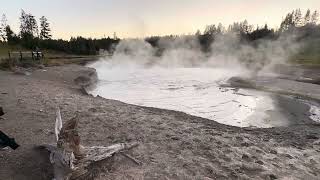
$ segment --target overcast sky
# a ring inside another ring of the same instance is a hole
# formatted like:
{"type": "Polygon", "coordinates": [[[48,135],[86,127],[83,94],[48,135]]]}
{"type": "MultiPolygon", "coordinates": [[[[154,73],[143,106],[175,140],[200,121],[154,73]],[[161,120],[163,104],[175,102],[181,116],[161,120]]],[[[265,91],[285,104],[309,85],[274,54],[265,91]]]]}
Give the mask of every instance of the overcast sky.
{"type": "Polygon", "coordinates": [[[115,31],[120,38],[131,37],[142,37],[152,35],[181,34],[195,33],[197,29],[203,30],[206,24],[216,24],[220,22],[226,26],[235,21],[240,21],[247,19],[250,24],[257,24],[262,25],[267,22],[271,27],[278,27],[281,20],[287,13],[299,7],[304,12],[309,8],[312,10],[320,10],[320,0],[9,0],[0,0],[6,2],[1,4],[0,9],[0,13],[6,13],[8,20],[8,24],[12,26],[14,31],[18,32],[20,10],[23,9],[27,12],[31,13],[38,18],[43,15],[49,19],[53,33],[54,38],[59,38],[68,39],[72,36],[80,35],[86,37],[95,37],[112,36],[115,31]]]}

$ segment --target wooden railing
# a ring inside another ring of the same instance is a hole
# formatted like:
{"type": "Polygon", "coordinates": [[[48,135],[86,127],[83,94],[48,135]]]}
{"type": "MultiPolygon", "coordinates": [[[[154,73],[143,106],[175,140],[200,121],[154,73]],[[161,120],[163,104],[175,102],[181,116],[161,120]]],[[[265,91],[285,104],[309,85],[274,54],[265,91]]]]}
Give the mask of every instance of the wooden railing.
{"type": "Polygon", "coordinates": [[[8,54],[9,58],[8,59],[8,65],[11,67],[18,65],[27,64],[42,64],[44,59],[44,55],[43,52],[39,51],[9,51],[8,54]]]}
{"type": "Polygon", "coordinates": [[[44,59],[44,54],[40,51],[10,51],[8,52],[9,58],[9,60],[14,59],[16,59],[21,61],[30,59],[35,60],[40,60],[44,59]]]}

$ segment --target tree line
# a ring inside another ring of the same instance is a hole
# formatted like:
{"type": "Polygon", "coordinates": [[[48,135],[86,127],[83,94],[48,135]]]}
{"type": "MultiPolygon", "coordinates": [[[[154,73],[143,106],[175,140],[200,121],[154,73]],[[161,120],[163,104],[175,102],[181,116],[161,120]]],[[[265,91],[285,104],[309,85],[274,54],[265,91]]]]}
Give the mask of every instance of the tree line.
{"type": "MultiPolygon", "coordinates": [[[[72,54],[93,55],[97,54],[100,49],[103,49],[112,52],[117,44],[119,43],[120,39],[116,37],[96,39],[80,37],[73,37],[69,40],[56,39],[52,39],[52,31],[48,20],[45,16],[39,17],[39,25],[35,16],[22,10],[21,9],[20,22],[20,31],[16,34],[7,23],[7,19],[5,15],[2,15],[0,25],[0,42],[12,45],[18,45],[28,49],[46,49],[59,51],[72,54]]],[[[217,37],[222,35],[235,34],[237,35],[242,43],[250,43],[254,45],[258,40],[263,39],[275,40],[284,34],[298,33],[301,41],[304,39],[313,37],[320,39],[319,13],[316,11],[307,10],[304,15],[300,9],[296,9],[285,16],[280,24],[279,30],[271,28],[266,24],[263,26],[256,26],[252,25],[246,20],[240,22],[236,22],[226,27],[220,23],[218,24],[207,25],[203,31],[198,30],[193,36],[197,38],[201,47],[204,52],[210,52],[211,48],[210,47],[217,37]]],[[[171,39],[173,40],[180,36],[175,36],[154,36],[144,39],[153,46],[159,48],[158,55],[160,55],[164,48],[159,47],[159,39],[171,39]]]]}
{"type": "MultiPolygon", "coordinates": [[[[310,12],[309,8],[303,16],[301,9],[296,9],[285,16],[280,24],[279,29],[270,28],[266,23],[264,26],[256,26],[249,24],[247,20],[240,22],[235,22],[227,27],[223,26],[221,23],[217,24],[207,25],[202,33],[199,29],[194,35],[188,35],[191,36],[195,36],[198,40],[201,47],[204,52],[211,52],[211,45],[215,40],[219,36],[224,36],[230,34],[234,34],[238,36],[241,43],[246,43],[250,45],[255,45],[259,40],[266,39],[271,40],[275,40],[284,35],[293,34],[297,34],[297,40],[302,41],[307,39],[314,38],[318,39],[320,43],[320,25],[318,25],[319,21],[319,11],[310,12]]],[[[158,36],[147,37],[145,40],[150,43],[154,47],[159,48],[158,54],[161,54],[162,49],[159,46],[159,41],[162,39],[172,39],[172,41],[179,36],[171,36],[162,37],[158,36]]],[[[314,45],[320,47],[320,44],[316,44],[315,43],[311,45],[314,45]]]]}
{"type": "Polygon", "coordinates": [[[5,14],[2,15],[0,25],[0,39],[1,43],[5,43],[9,45],[18,45],[23,47],[27,49],[37,50],[38,49],[45,49],[59,51],[72,54],[89,55],[96,55],[101,48],[108,51],[112,51],[117,43],[121,40],[116,37],[112,38],[111,37],[98,39],[86,38],[80,36],[76,37],[71,37],[71,40],[56,39],[52,39],[51,29],[50,24],[47,18],[43,16],[39,18],[39,25],[35,16],[22,10],[19,18],[20,22],[19,33],[16,34],[7,23],[7,19],[5,14]]]}

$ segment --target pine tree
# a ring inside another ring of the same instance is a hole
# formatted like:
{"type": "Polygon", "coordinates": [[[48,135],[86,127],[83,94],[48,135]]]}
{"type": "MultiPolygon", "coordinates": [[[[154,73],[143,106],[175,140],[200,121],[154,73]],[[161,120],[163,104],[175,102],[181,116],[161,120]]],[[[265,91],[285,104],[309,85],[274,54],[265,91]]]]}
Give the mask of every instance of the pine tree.
{"type": "Polygon", "coordinates": [[[23,9],[21,11],[20,19],[19,17],[20,21],[20,34],[21,36],[26,33],[27,33],[27,26],[26,28],[27,24],[26,26],[27,22],[27,15],[23,9]]]}
{"type": "Polygon", "coordinates": [[[285,18],[281,23],[280,27],[280,31],[283,31],[281,32],[285,31],[290,30],[294,27],[296,26],[295,22],[294,18],[295,20],[295,14],[293,11],[292,13],[288,13],[285,18]]]}
{"type": "Polygon", "coordinates": [[[311,23],[311,13],[310,9],[308,9],[304,18],[304,24],[306,25],[311,23]]]}
{"type": "Polygon", "coordinates": [[[304,26],[303,25],[302,18],[302,14],[300,9],[296,9],[294,13],[294,23],[296,27],[304,26]]]}
{"type": "Polygon", "coordinates": [[[247,20],[244,20],[244,21],[240,23],[240,33],[248,34],[249,33],[252,31],[253,27],[252,25],[249,25],[247,20]]]}
{"type": "Polygon", "coordinates": [[[29,19],[29,23],[28,26],[30,29],[30,30],[34,37],[39,37],[39,34],[37,22],[35,18],[36,17],[31,14],[28,15],[29,19]]]}
{"type": "Polygon", "coordinates": [[[220,22],[217,27],[217,33],[219,34],[223,34],[225,32],[225,28],[220,22]]]}
{"type": "Polygon", "coordinates": [[[195,36],[200,36],[201,35],[201,31],[198,29],[195,34],[195,36]]]}
{"type": "Polygon", "coordinates": [[[314,11],[314,12],[311,17],[311,23],[315,25],[317,24],[319,19],[319,15],[318,11],[314,11]]]}
{"type": "Polygon", "coordinates": [[[51,32],[50,25],[46,17],[42,16],[40,19],[40,39],[51,39],[52,35],[49,33],[51,32]]]}
{"type": "Polygon", "coordinates": [[[16,44],[19,42],[19,39],[11,29],[9,25],[8,24],[5,28],[5,32],[7,40],[7,43],[11,45],[16,44]]]}
{"type": "Polygon", "coordinates": [[[34,37],[38,36],[38,29],[37,22],[34,16],[33,15],[29,13],[30,14],[25,13],[25,11],[23,10],[21,10],[20,23],[20,35],[21,37],[25,36],[29,36],[34,37]]]}
{"type": "Polygon", "coordinates": [[[6,42],[7,40],[6,31],[7,23],[7,19],[5,14],[3,14],[1,19],[0,28],[0,35],[1,41],[6,42]]]}
{"type": "Polygon", "coordinates": [[[212,35],[216,34],[217,30],[216,26],[214,25],[208,25],[208,27],[207,25],[203,34],[208,35],[212,35]]]}

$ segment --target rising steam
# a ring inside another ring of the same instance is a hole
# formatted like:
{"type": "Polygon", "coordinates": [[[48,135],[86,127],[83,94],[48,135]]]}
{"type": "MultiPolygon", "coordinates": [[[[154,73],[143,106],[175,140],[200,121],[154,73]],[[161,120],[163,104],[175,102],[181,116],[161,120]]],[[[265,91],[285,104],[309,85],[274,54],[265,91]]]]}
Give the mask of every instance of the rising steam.
{"type": "Polygon", "coordinates": [[[231,89],[220,88],[219,84],[223,83],[232,77],[237,76],[251,77],[271,71],[274,65],[286,63],[289,57],[299,49],[299,43],[295,43],[295,36],[283,36],[275,40],[261,40],[251,43],[242,42],[237,34],[231,33],[222,35],[217,35],[210,47],[210,51],[204,52],[196,36],[165,37],[160,39],[155,47],[142,39],[134,39],[122,40],[117,46],[113,56],[97,62],[91,66],[97,70],[100,81],[98,87],[91,94],[138,105],[149,106],[186,112],[190,114],[214,120],[224,124],[243,127],[250,126],[263,127],[282,126],[287,124],[286,117],[280,118],[272,122],[263,120],[269,116],[264,112],[272,111],[276,108],[272,98],[265,94],[243,89],[240,96],[231,89]]]}
{"type": "Polygon", "coordinates": [[[297,53],[301,45],[295,41],[296,37],[295,35],[284,35],[275,40],[262,39],[252,43],[241,42],[238,34],[234,33],[228,33],[226,34],[216,35],[215,39],[210,48],[210,52],[204,53],[201,48],[198,38],[192,35],[167,38],[160,38],[157,48],[153,47],[147,42],[141,39],[129,39],[121,41],[117,46],[113,56],[106,62],[99,62],[108,64],[108,66],[123,65],[132,65],[144,67],[154,67],[158,66],[167,68],[180,67],[188,68],[193,67],[220,67],[240,69],[245,72],[249,71],[251,75],[257,75],[261,72],[270,71],[275,64],[286,64],[289,57],[297,53]],[[157,54],[160,48],[161,52],[161,55],[157,54]]]}

